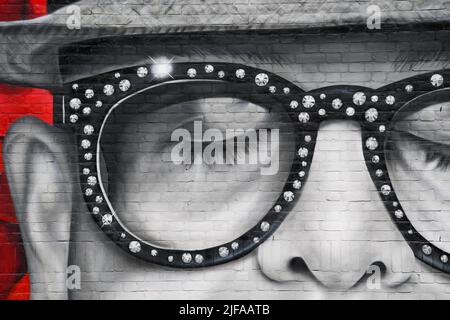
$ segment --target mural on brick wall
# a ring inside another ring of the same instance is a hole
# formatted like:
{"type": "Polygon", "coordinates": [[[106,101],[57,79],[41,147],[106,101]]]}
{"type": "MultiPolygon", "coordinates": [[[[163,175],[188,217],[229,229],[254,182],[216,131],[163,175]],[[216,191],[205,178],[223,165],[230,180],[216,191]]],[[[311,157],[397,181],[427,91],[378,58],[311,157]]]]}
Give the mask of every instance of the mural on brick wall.
{"type": "Polygon", "coordinates": [[[0,45],[2,51],[0,97],[1,136],[3,165],[0,169],[0,299],[107,299],[111,298],[174,299],[381,298],[400,297],[447,298],[450,267],[450,222],[449,165],[450,91],[448,11],[444,1],[419,2],[393,1],[337,3],[329,1],[230,3],[169,1],[140,4],[124,1],[52,1],[7,1],[0,8],[0,45]]]}

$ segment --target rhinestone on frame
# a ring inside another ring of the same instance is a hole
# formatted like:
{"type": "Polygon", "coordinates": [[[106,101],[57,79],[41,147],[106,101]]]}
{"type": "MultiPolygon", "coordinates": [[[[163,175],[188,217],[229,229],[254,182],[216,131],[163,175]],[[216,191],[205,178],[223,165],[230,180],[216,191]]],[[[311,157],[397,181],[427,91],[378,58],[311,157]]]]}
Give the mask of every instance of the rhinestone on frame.
{"type": "Polygon", "coordinates": [[[276,87],[274,86],[270,86],[269,88],[269,92],[272,93],[272,94],[276,92],[276,87]]]}
{"type": "Polygon", "coordinates": [[[379,163],[380,159],[378,155],[374,155],[371,160],[373,161],[371,162],[376,164],[379,163]]]}
{"type": "Polygon", "coordinates": [[[245,76],[245,70],[241,69],[237,69],[235,73],[236,77],[240,79],[243,79],[245,76]]]}
{"type": "Polygon", "coordinates": [[[267,74],[263,73],[260,73],[255,76],[255,84],[258,86],[264,86],[268,84],[269,80],[269,78],[267,74]]]}
{"type": "Polygon", "coordinates": [[[168,262],[172,263],[174,261],[174,257],[172,256],[168,256],[167,261],[168,259],[168,262]]]}
{"type": "Polygon", "coordinates": [[[89,176],[87,180],[88,185],[93,186],[95,186],[97,183],[97,178],[94,176],[89,176]]]}
{"type": "Polygon", "coordinates": [[[409,84],[405,86],[405,91],[409,93],[411,93],[413,90],[414,89],[412,85],[409,84]]]}
{"type": "Polygon", "coordinates": [[[120,81],[119,85],[119,89],[123,92],[125,92],[129,90],[131,86],[131,82],[129,80],[123,79],[125,80],[120,81]]]}
{"type": "Polygon", "coordinates": [[[394,207],[398,207],[398,205],[399,205],[397,201],[395,201],[392,203],[394,207]]]}
{"type": "Polygon", "coordinates": [[[158,255],[158,251],[156,249],[152,249],[150,253],[152,257],[153,256],[154,257],[158,255]]]}
{"type": "Polygon", "coordinates": [[[373,95],[371,98],[371,101],[374,103],[378,102],[379,99],[377,95],[373,95]]]}
{"type": "Polygon", "coordinates": [[[187,74],[189,78],[195,78],[197,74],[197,72],[195,68],[190,68],[187,70],[187,74]]]}
{"type": "Polygon", "coordinates": [[[377,169],[375,173],[375,174],[377,177],[381,177],[383,175],[383,171],[381,169],[377,169]]]}
{"type": "Polygon", "coordinates": [[[442,263],[446,264],[448,261],[448,256],[444,254],[444,255],[441,256],[440,259],[442,263]]]}
{"type": "Polygon", "coordinates": [[[229,249],[226,247],[220,247],[218,250],[219,255],[222,257],[227,257],[229,254],[229,249]]]}
{"type": "Polygon", "coordinates": [[[81,146],[84,149],[86,149],[90,148],[91,144],[91,142],[89,140],[85,139],[83,141],[82,139],[81,146]]]}
{"type": "Polygon", "coordinates": [[[293,188],[298,190],[299,188],[300,190],[302,183],[301,185],[301,181],[297,180],[296,179],[293,183],[293,188]]]}
{"type": "Polygon", "coordinates": [[[348,107],[346,110],[346,115],[351,117],[352,116],[355,114],[355,109],[352,107],[348,107]]]}
{"type": "Polygon", "coordinates": [[[275,206],[274,207],[274,211],[278,213],[281,212],[282,208],[281,205],[277,205],[275,206]]]}
{"type": "Polygon", "coordinates": [[[373,151],[374,150],[378,147],[378,143],[377,139],[373,137],[369,137],[366,141],[366,148],[373,151]]]}
{"type": "Polygon", "coordinates": [[[102,216],[102,221],[103,225],[110,225],[112,222],[113,218],[111,214],[104,214],[106,215],[102,216]]]}
{"type": "Polygon", "coordinates": [[[135,241],[131,241],[129,245],[129,250],[133,253],[137,253],[141,251],[141,244],[139,242],[135,241]]]}
{"type": "Polygon", "coordinates": [[[404,214],[402,210],[399,209],[395,211],[394,214],[397,219],[399,219],[403,218],[404,214]]]}
{"type": "Polygon", "coordinates": [[[285,200],[285,201],[290,202],[294,200],[294,196],[295,197],[293,192],[291,191],[285,191],[283,194],[283,196],[285,200]]]}
{"type": "Polygon", "coordinates": [[[304,138],[304,140],[306,143],[310,143],[312,139],[311,135],[306,135],[304,138]]]}
{"type": "Polygon", "coordinates": [[[231,247],[233,250],[237,250],[239,247],[239,243],[235,241],[235,243],[234,241],[231,245],[231,247]]]}
{"type": "Polygon", "coordinates": [[[301,171],[298,173],[299,177],[303,178],[305,175],[306,174],[305,171],[301,171]]]}
{"type": "Polygon", "coordinates": [[[259,237],[254,237],[253,240],[254,243],[259,243],[260,239],[259,237]]]}
{"type": "Polygon", "coordinates": [[[332,105],[333,109],[338,110],[343,106],[343,103],[341,99],[337,98],[336,98],[332,100],[332,105]]]}
{"type": "Polygon", "coordinates": [[[90,99],[94,97],[94,91],[92,89],[88,89],[85,91],[85,95],[87,99],[90,99]]]}
{"type": "Polygon", "coordinates": [[[79,86],[78,84],[74,84],[73,83],[72,88],[74,91],[78,90],[79,86]]]}
{"type": "Polygon", "coordinates": [[[71,123],[75,123],[77,122],[79,118],[78,115],[74,114],[73,114],[71,115],[70,115],[69,119],[71,123]]]}
{"type": "Polygon", "coordinates": [[[377,109],[373,108],[369,108],[365,113],[365,117],[366,121],[370,122],[374,122],[378,117],[378,113],[377,109]]]}
{"type": "Polygon", "coordinates": [[[225,72],[221,70],[221,71],[218,72],[218,77],[220,78],[224,78],[225,76],[225,72]]]}
{"type": "Polygon", "coordinates": [[[310,119],[310,118],[309,114],[305,112],[301,112],[298,117],[299,121],[302,123],[307,123],[310,119]]]}
{"type": "Polygon", "coordinates": [[[149,68],[143,67],[139,67],[137,70],[137,75],[139,78],[143,78],[147,76],[149,72],[148,69],[149,68]]]}
{"type": "Polygon", "coordinates": [[[366,101],[366,95],[362,92],[356,92],[353,96],[353,102],[354,104],[359,106],[363,105],[366,101]]]}
{"type": "Polygon", "coordinates": [[[90,173],[90,169],[88,168],[83,168],[83,174],[85,175],[89,175],[90,173]]]}
{"type": "Polygon", "coordinates": [[[406,232],[410,235],[414,234],[413,233],[413,230],[411,229],[410,229],[406,232]]]}
{"type": "Polygon", "coordinates": [[[315,101],[314,97],[310,95],[307,95],[303,97],[302,102],[303,106],[308,109],[314,107],[315,103],[315,101]]]}
{"type": "Polygon", "coordinates": [[[291,109],[295,109],[297,108],[299,104],[298,101],[294,100],[293,99],[290,103],[290,107],[291,109]]]}
{"type": "Polygon", "coordinates": [[[307,162],[306,161],[302,161],[301,165],[304,167],[308,166],[307,165],[307,162]]]}
{"type": "Polygon", "coordinates": [[[104,86],[103,91],[105,95],[110,96],[113,94],[114,94],[115,90],[113,86],[113,85],[108,84],[104,86]]]}
{"type": "Polygon", "coordinates": [[[191,263],[192,259],[192,255],[189,253],[183,253],[182,256],[182,261],[187,264],[190,263],[191,263]]]}
{"type": "Polygon", "coordinates": [[[380,191],[381,189],[381,193],[385,196],[388,196],[389,195],[391,191],[391,187],[388,185],[382,185],[380,191]]]}
{"type": "Polygon", "coordinates": [[[200,254],[196,254],[195,257],[195,261],[198,265],[199,264],[203,263],[204,259],[204,257],[200,254]]]}
{"type": "Polygon", "coordinates": [[[86,135],[92,135],[94,132],[94,127],[91,125],[86,125],[83,130],[86,135]]]}
{"type": "Polygon", "coordinates": [[[288,87],[284,87],[283,90],[284,95],[285,94],[289,94],[290,92],[290,88],[288,87]]]}
{"type": "Polygon", "coordinates": [[[95,198],[96,203],[100,203],[99,204],[103,202],[103,197],[101,196],[96,196],[96,200],[95,198]]]}
{"type": "Polygon", "coordinates": [[[102,101],[98,100],[98,102],[97,100],[95,105],[97,108],[101,108],[103,105],[102,101]]]}
{"type": "Polygon", "coordinates": [[[83,111],[83,114],[87,116],[91,114],[91,108],[87,107],[84,107],[82,113],[83,111]]]}
{"type": "Polygon", "coordinates": [[[321,95],[320,93],[320,99],[323,100],[326,98],[326,94],[322,93],[321,95]]]}
{"type": "Polygon", "coordinates": [[[94,207],[92,211],[92,213],[95,215],[97,215],[101,212],[100,211],[99,207],[94,207]]]}
{"type": "Polygon", "coordinates": [[[90,188],[87,188],[85,191],[85,195],[88,196],[92,196],[93,192],[94,191],[90,188]]]}
{"type": "Polygon", "coordinates": [[[264,221],[263,221],[260,226],[261,231],[266,232],[270,229],[270,224],[268,222],[264,221]]]}
{"type": "Polygon", "coordinates": [[[78,110],[81,106],[81,100],[77,98],[72,98],[74,99],[71,99],[69,103],[70,107],[74,110],[78,110]]]}
{"type": "Polygon", "coordinates": [[[308,156],[308,149],[303,147],[301,147],[300,149],[299,147],[298,154],[300,158],[304,158],[308,156]]]}
{"type": "Polygon", "coordinates": [[[442,75],[438,74],[434,74],[433,76],[432,74],[431,80],[430,78],[431,84],[435,87],[440,87],[443,83],[444,80],[442,75]]]}
{"type": "Polygon", "coordinates": [[[212,73],[214,71],[214,67],[210,64],[206,64],[208,65],[205,65],[204,69],[206,73],[212,73]]]}
{"type": "Polygon", "coordinates": [[[386,104],[391,105],[393,105],[395,102],[395,97],[391,95],[390,95],[388,96],[387,96],[385,100],[386,104]]]}
{"type": "Polygon", "coordinates": [[[422,252],[426,255],[430,255],[432,253],[432,249],[431,246],[427,245],[423,245],[422,248],[422,252]]]}
{"type": "Polygon", "coordinates": [[[321,108],[321,109],[318,110],[318,114],[321,116],[325,116],[326,114],[326,110],[321,108]]]}
{"type": "Polygon", "coordinates": [[[380,125],[379,128],[379,132],[384,133],[386,129],[385,125],[380,125]]]}
{"type": "Polygon", "coordinates": [[[92,153],[87,153],[85,154],[84,155],[84,159],[88,161],[92,160],[93,156],[92,153]]]}
{"type": "Polygon", "coordinates": [[[114,75],[114,77],[118,79],[119,78],[121,77],[121,74],[118,72],[117,71],[114,75]]]}
{"type": "Polygon", "coordinates": [[[120,236],[122,239],[126,238],[126,234],[122,232],[120,236]]]}

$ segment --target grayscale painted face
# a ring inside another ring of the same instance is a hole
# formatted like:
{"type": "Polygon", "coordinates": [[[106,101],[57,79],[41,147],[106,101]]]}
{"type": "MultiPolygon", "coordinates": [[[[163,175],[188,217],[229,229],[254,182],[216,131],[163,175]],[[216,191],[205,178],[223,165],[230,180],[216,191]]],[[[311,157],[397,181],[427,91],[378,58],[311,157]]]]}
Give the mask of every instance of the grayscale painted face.
{"type": "MultiPolygon", "coordinates": [[[[176,270],[155,266],[133,258],[123,252],[100,231],[86,211],[71,159],[74,151],[70,141],[54,138],[57,130],[31,119],[26,119],[11,131],[5,151],[10,179],[16,203],[25,202],[26,217],[54,222],[45,237],[22,218],[21,223],[27,239],[37,242],[35,259],[29,257],[34,297],[46,296],[37,285],[49,271],[37,259],[50,254],[63,265],[78,265],[81,271],[81,288],[68,293],[69,298],[210,299],[383,298],[438,298],[445,291],[450,278],[418,261],[391,220],[369,175],[363,155],[360,124],[350,120],[330,120],[321,123],[308,179],[294,208],[275,234],[249,255],[226,264],[198,270],[176,270]],[[43,239],[66,235],[71,229],[68,250],[43,245],[43,239]],[[16,164],[24,162],[22,153],[34,147],[39,157],[30,162],[27,170],[16,164]],[[70,214],[71,226],[57,219],[62,213],[70,214]],[[22,184],[32,185],[25,196],[18,195],[22,184]],[[19,141],[30,145],[23,149],[13,145],[19,141]],[[38,149],[38,143],[51,147],[38,149]],[[51,199],[47,205],[42,205],[43,199],[51,199]]],[[[244,232],[262,218],[279,195],[290,169],[293,153],[293,129],[283,121],[285,115],[275,108],[270,110],[243,100],[222,97],[202,98],[178,102],[175,98],[167,102],[162,98],[174,92],[181,97],[195,89],[167,86],[155,96],[139,95],[116,109],[106,123],[102,142],[102,176],[111,201],[122,221],[129,229],[144,239],[164,247],[189,249],[209,247],[228,241],[244,232]],[[279,140],[270,142],[279,145],[278,170],[272,175],[261,175],[261,167],[268,167],[268,163],[237,164],[237,158],[257,153],[254,145],[246,143],[243,153],[237,153],[229,164],[195,163],[207,146],[201,135],[202,153],[190,152],[193,163],[174,163],[170,154],[178,142],[170,139],[175,129],[183,129],[194,137],[196,120],[202,123],[202,132],[213,128],[222,133],[229,129],[279,130],[279,140]]],[[[251,39],[241,38],[208,37],[175,44],[167,43],[145,47],[145,54],[130,62],[120,51],[120,43],[107,49],[117,63],[113,65],[102,63],[100,54],[92,57],[92,64],[66,75],[66,81],[93,75],[93,66],[104,71],[145,63],[147,56],[173,58],[173,62],[232,62],[269,70],[294,83],[306,91],[334,85],[358,85],[375,88],[418,74],[445,68],[447,61],[442,59],[427,61],[418,57],[414,47],[420,37],[419,33],[409,33],[409,40],[401,41],[401,34],[386,35],[358,33],[333,35],[260,35],[251,39]],[[409,62],[399,66],[399,60],[409,62]]],[[[448,250],[449,200],[447,121],[450,103],[423,106],[420,110],[405,108],[393,123],[394,130],[388,140],[387,153],[389,174],[407,215],[419,231],[440,248],[448,250]]]]}

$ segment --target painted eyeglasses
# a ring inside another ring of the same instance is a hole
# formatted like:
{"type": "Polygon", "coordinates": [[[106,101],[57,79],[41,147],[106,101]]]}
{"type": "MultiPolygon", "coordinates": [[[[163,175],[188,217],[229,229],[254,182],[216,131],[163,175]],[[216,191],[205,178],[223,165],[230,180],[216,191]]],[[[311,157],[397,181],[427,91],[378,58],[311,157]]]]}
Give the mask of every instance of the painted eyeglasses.
{"type": "Polygon", "coordinates": [[[424,262],[444,272],[450,272],[448,254],[423,237],[413,226],[397,196],[387,168],[388,136],[393,130],[392,120],[405,108],[420,108],[423,104],[449,101],[450,71],[446,70],[416,76],[376,89],[354,86],[334,86],[306,92],[290,82],[270,72],[242,65],[222,63],[181,63],[171,65],[170,77],[155,77],[150,71],[148,66],[138,66],[115,71],[69,84],[63,95],[66,103],[62,121],[69,124],[75,132],[79,149],[79,168],[83,195],[93,218],[104,233],[122,249],[132,255],[154,264],[178,268],[200,268],[225,263],[239,258],[249,253],[274,233],[298,200],[303,186],[307,180],[314,152],[319,125],[323,120],[338,119],[350,119],[361,123],[363,152],[368,171],[383,203],[392,220],[417,257],[424,262]],[[149,94],[161,86],[177,83],[217,83],[226,84],[228,94],[258,105],[267,106],[280,105],[289,117],[295,131],[295,155],[284,187],[266,215],[255,225],[240,236],[221,245],[199,250],[175,250],[153,245],[130,232],[120,220],[108,197],[101,174],[100,143],[106,121],[115,108],[139,94],[149,94]]]}

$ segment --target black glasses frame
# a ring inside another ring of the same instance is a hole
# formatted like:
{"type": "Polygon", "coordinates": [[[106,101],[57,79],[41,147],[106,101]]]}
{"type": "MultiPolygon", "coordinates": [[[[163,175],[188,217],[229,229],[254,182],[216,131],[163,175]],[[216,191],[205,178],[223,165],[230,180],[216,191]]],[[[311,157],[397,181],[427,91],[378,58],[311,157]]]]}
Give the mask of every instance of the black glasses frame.
{"type": "Polygon", "coordinates": [[[306,92],[292,83],[268,71],[243,65],[228,63],[173,63],[171,74],[161,78],[153,77],[148,66],[137,66],[110,72],[68,84],[63,93],[63,122],[68,123],[76,135],[79,153],[80,178],[83,195],[92,216],[102,231],[122,249],[132,255],[151,263],[174,268],[198,268],[222,264],[244,256],[256,248],[274,233],[298,200],[303,185],[307,179],[319,126],[322,121],[332,119],[351,119],[359,122],[362,127],[363,154],[370,175],[389,214],[418,259],[439,270],[449,273],[448,254],[425,239],[413,226],[405,214],[392,186],[386,164],[386,138],[391,128],[391,121],[396,113],[404,107],[431,92],[439,92],[439,96],[448,96],[447,91],[450,86],[450,70],[422,74],[376,89],[357,86],[334,86],[306,92]],[[222,245],[200,250],[173,250],[155,246],[139,238],[126,228],[115,213],[103,187],[99,167],[100,141],[104,125],[112,111],[125,101],[141,93],[151,93],[154,89],[167,84],[192,82],[207,83],[225,83],[231,93],[239,93],[245,100],[266,107],[281,104],[294,124],[296,153],[289,176],[280,195],[266,215],[253,227],[239,237],[222,245]]]}

